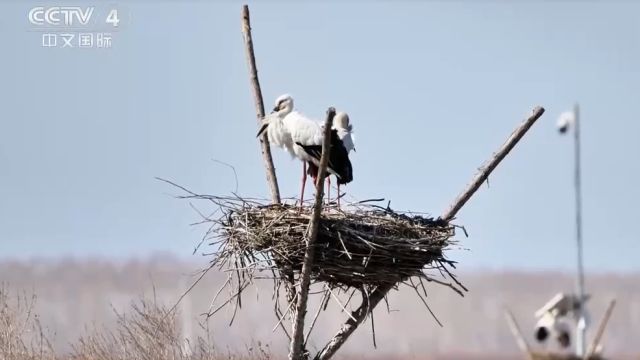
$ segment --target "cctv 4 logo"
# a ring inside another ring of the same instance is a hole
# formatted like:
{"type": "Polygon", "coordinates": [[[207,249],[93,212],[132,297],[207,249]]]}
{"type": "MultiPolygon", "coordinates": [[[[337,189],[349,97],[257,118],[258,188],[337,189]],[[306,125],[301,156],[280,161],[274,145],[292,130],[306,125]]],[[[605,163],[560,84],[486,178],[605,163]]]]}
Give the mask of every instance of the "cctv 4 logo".
{"type": "MultiPolygon", "coordinates": [[[[93,7],[89,7],[83,8],[75,6],[56,6],[47,8],[40,6],[32,8],[29,12],[28,17],[30,22],[35,25],[66,26],[70,27],[76,24],[83,25],[87,25],[91,19],[95,8],[93,7]]],[[[111,9],[105,20],[106,23],[117,27],[119,22],[117,9],[111,9]]]]}

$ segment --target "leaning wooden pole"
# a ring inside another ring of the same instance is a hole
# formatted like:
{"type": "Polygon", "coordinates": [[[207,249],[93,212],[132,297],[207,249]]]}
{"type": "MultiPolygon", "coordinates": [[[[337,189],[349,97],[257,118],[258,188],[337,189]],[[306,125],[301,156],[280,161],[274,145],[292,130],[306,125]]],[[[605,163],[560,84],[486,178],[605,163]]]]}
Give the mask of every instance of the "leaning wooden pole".
{"type": "Polygon", "coordinates": [[[616,304],[616,300],[612,299],[609,304],[597,330],[596,335],[590,345],[585,358],[588,359],[594,358],[597,351],[598,346],[601,342],[605,330],[608,322],[612,314],[614,308],[616,304]]]}
{"type": "Polygon", "coordinates": [[[448,210],[440,217],[447,221],[451,221],[458,212],[478,189],[487,179],[490,174],[514,147],[518,142],[535,122],[544,112],[543,107],[535,107],[532,114],[517,128],[513,132],[498,151],[483,165],[467,187],[456,199],[450,206],[448,210]]]}
{"type": "MultiPolygon", "coordinates": [[[[264,104],[258,77],[252,38],[251,31],[249,10],[248,5],[243,5],[242,10],[242,32],[244,40],[246,56],[256,109],[257,120],[260,124],[265,115],[264,104]]],[[[264,164],[265,165],[267,180],[270,190],[272,199],[272,203],[277,204],[281,202],[278,184],[267,135],[265,131],[260,139],[264,164]]]]}
{"type": "MultiPolygon", "coordinates": [[[[488,161],[475,176],[467,187],[454,201],[441,218],[448,221],[452,220],[458,212],[477,190],[497,166],[515,146],[536,121],[541,117],[544,112],[543,107],[536,107],[533,111],[532,115],[522,122],[500,148],[488,161]]],[[[376,288],[370,295],[368,301],[363,300],[359,308],[352,312],[351,317],[346,321],[338,332],[316,355],[313,359],[320,360],[325,360],[331,358],[361,323],[365,320],[367,316],[387,294],[393,287],[391,284],[376,288]]]]}
{"type": "Polygon", "coordinates": [[[510,329],[518,346],[522,353],[526,356],[527,360],[534,360],[534,356],[530,348],[530,347],[522,333],[520,328],[513,314],[510,310],[505,308],[505,316],[510,329]]]}
{"type": "Polygon", "coordinates": [[[297,299],[295,317],[293,322],[292,337],[289,355],[289,360],[302,360],[304,357],[304,322],[307,309],[307,302],[315,253],[314,247],[318,232],[319,225],[324,193],[324,183],[327,166],[329,161],[330,151],[331,130],[336,111],[332,106],[327,111],[326,120],[324,126],[324,136],[321,157],[317,179],[315,200],[312,215],[307,232],[306,247],[300,278],[300,287],[297,299]]]}

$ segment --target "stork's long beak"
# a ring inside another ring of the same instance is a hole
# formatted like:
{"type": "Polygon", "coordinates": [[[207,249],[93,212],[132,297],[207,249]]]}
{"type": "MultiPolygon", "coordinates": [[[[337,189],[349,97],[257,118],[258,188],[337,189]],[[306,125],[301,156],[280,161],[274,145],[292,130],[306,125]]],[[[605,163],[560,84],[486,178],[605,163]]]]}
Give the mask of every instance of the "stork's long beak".
{"type": "Polygon", "coordinates": [[[259,130],[256,136],[256,137],[260,137],[264,132],[267,128],[269,124],[268,122],[267,122],[263,124],[259,130]]]}

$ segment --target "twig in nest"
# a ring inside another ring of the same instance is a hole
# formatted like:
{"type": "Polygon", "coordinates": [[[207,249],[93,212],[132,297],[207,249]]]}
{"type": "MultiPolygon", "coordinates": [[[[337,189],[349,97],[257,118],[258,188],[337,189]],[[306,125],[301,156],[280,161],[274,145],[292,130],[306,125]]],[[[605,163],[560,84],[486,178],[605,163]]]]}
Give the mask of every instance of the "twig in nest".
{"type": "Polygon", "coordinates": [[[355,322],[355,319],[346,308],[345,305],[342,304],[339,299],[328,286],[327,289],[330,293],[336,303],[341,307],[342,311],[343,311],[349,315],[355,322]]]}
{"type": "Polygon", "coordinates": [[[235,167],[227,163],[216,159],[212,159],[212,161],[228,167],[233,171],[235,183],[235,190],[232,192],[235,194],[239,193],[238,192],[239,183],[237,173],[235,167]]]}
{"type": "Polygon", "coordinates": [[[285,312],[279,319],[277,323],[272,330],[274,333],[278,326],[279,326],[283,323],[282,322],[286,316],[291,310],[293,306],[295,303],[295,297],[289,304],[286,311],[285,312]]]}
{"type": "Polygon", "coordinates": [[[377,345],[376,338],[375,330],[374,315],[372,309],[370,309],[369,314],[371,320],[372,336],[372,340],[374,348],[377,349],[377,345]]]}
{"type": "Polygon", "coordinates": [[[246,283],[232,295],[221,305],[212,312],[209,312],[205,314],[208,318],[212,316],[227,305],[229,303],[241,294],[244,289],[250,284],[246,283]]]}
{"type": "MultiPolygon", "coordinates": [[[[412,279],[409,279],[412,287],[416,293],[418,297],[422,302],[424,304],[428,311],[440,327],[443,327],[442,323],[439,320],[435,314],[431,309],[428,304],[426,300],[420,293],[416,285],[414,284],[412,279]]],[[[425,296],[426,298],[426,294],[425,292],[425,296]]]]}
{"type": "Polygon", "coordinates": [[[309,338],[317,320],[319,315],[323,308],[324,300],[329,298],[328,297],[329,292],[326,289],[323,293],[323,297],[321,299],[317,310],[314,316],[311,324],[309,328],[305,337],[305,341],[303,347],[304,348],[306,348],[309,338]]]}

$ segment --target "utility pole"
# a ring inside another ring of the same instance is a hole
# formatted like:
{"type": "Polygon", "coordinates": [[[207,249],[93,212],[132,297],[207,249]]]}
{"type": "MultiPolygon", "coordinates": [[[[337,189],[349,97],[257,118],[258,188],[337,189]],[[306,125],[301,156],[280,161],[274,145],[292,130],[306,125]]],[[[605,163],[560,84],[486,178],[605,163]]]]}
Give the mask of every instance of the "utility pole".
{"type": "Polygon", "coordinates": [[[587,321],[585,311],[585,290],[584,277],[583,254],[582,229],[582,204],[581,181],[581,160],[579,106],[575,103],[574,110],[574,144],[575,148],[574,152],[575,160],[575,199],[576,221],[577,264],[578,265],[577,274],[577,286],[579,302],[580,306],[579,311],[579,318],[576,329],[576,355],[583,357],[585,353],[587,321]]]}
{"type": "Polygon", "coordinates": [[[581,182],[581,158],[580,135],[580,116],[578,104],[575,103],[573,113],[564,113],[559,120],[558,127],[561,134],[565,134],[573,126],[574,142],[574,177],[576,234],[577,256],[577,302],[578,300],[576,335],[576,355],[582,359],[585,353],[587,321],[587,317],[585,309],[585,304],[586,298],[585,294],[582,233],[582,205],[581,182]]]}

